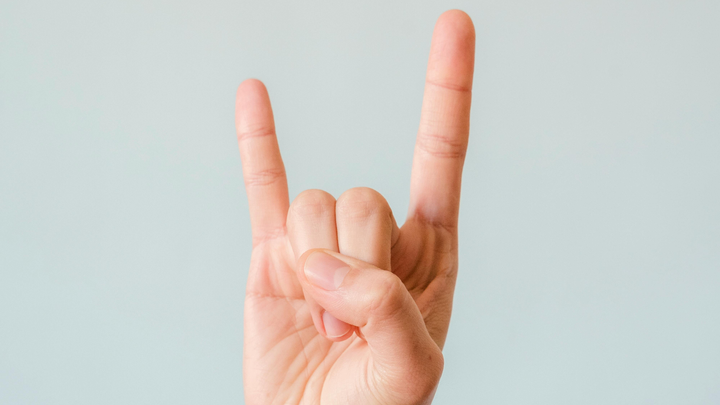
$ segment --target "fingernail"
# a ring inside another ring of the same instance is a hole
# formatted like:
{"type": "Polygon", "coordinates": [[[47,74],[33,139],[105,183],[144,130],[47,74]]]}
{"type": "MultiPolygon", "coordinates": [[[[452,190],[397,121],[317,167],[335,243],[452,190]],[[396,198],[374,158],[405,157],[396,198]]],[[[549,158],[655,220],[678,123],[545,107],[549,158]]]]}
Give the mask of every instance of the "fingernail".
{"type": "Polygon", "coordinates": [[[304,269],[307,279],[316,286],[326,290],[336,290],[341,284],[344,278],[351,268],[348,265],[334,257],[322,252],[312,252],[305,261],[304,269]]]}
{"type": "Polygon", "coordinates": [[[325,329],[327,337],[332,338],[340,337],[344,335],[350,330],[351,326],[348,324],[336,318],[331,314],[325,311],[322,316],[323,322],[325,329]]]}

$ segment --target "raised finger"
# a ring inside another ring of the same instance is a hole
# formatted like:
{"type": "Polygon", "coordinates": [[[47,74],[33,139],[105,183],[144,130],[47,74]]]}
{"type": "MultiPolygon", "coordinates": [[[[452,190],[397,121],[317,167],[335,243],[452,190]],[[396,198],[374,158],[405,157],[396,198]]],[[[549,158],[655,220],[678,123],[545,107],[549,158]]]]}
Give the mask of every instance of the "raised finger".
{"type": "Polygon", "coordinates": [[[468,140],[472,82],[473,78],[475,33],[471,19],[462,11],[452,10],[442,14],[435,26],[429,58],[420,124],[413,159],[409,216],[446,226],[452,227],[456,225],[459,205],[462,170],[468,140]]]}
{"type": "Polygon", "coordinates": [[[285,233],[285,223],[289,204],[287,183],[285,171],[276,136],[272,110],[267,90],[261,81],[250,79],[243,82],[237,90],[236,107],[236,123],[237,135],[242,162],[244,180],[248,198],[254,244],[285,233]]]}

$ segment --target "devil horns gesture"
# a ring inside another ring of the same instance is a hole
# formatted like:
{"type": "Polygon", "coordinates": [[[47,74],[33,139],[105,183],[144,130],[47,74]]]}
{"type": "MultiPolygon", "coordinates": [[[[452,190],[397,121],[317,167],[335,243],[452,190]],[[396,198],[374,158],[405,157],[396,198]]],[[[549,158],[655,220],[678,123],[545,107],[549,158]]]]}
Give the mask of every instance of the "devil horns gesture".
{"type": "Polygon", "coordinates": [[[444,13],[436,22],[429,58],[421,117],[412,167],[410,208],[405,223],[399,229],[384,197],[368,188],[353,188],[336,199],[322,190],[305,190],[290,205],[284,166],[277,141],[269,97],[263,84],[255,79],[243,82],[237,92],[236,123],[252,225],[253,249],[245,302],[244,329],[244,385],[247,404],[430,404],[443,369],[442,349],[448,329],[458,264],[457,227],[463,164],[468,140],[475,39],[473,23],[465,13],[455,10],[444,13]]]}

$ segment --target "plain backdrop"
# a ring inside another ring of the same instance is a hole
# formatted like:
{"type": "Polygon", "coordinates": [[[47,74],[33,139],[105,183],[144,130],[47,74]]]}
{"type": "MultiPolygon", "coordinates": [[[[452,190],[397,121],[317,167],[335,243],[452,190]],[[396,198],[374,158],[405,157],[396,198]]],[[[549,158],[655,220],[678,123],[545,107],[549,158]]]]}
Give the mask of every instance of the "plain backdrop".
{"type": "Polygon", "coordinates": [[[337,196],[350,187],[369,186],[386,195],[399,220],[406,216],[414,136],[418,125],[426,63],[434,21],[444,9],[462,8],[474,19],[478,36],[471,137],[465,168],[460,223],[460,271],[446,353],[446,369],[436,397],[436,404],[720,404],[720,1],[703,1],[300,1],[95,1],[3,0],[0,4],[0,404],[242,404],[242,330],[244,289],[251,248],[248,212],[234,130],[234,98],[237,85],[249,76],[264,80],[271,95],[292,198],[305,188],[322,188],[337,196]]]}

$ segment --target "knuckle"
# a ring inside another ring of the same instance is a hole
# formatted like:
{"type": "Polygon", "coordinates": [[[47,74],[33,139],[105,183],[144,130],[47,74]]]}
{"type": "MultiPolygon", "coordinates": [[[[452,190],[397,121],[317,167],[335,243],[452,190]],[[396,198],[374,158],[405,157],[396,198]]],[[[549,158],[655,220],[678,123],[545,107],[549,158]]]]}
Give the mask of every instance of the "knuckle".
{"type": "Polygon", "coordinates": [[[392,318],[402,311],[405,306],[407,291],[401,280],[391,272],[383,272],[382,277],[377,280],[372,295],[371,302],[369,308],[370,313],[379,318],[384,319],[392,318]]]}
{"type": "Polygon", "coordinates": [[[389,214],[390,210],[388,203],[380,193],[370,188],[362,187],[358,187],[345,191],[338,199],[336,209],[338,215],[350,218],[365,218],[377,215],[389,214]]]}
{"type": "Polygon", "coordinates": [[[310,217],[319,217],[325,215],[329,212],[334,212],[335,200],[328,192],[320,190],[313,189],[311,190],[306,190],[299,194],[293,202],[291,206],[291,211],[301,216],[310,217]]]}

